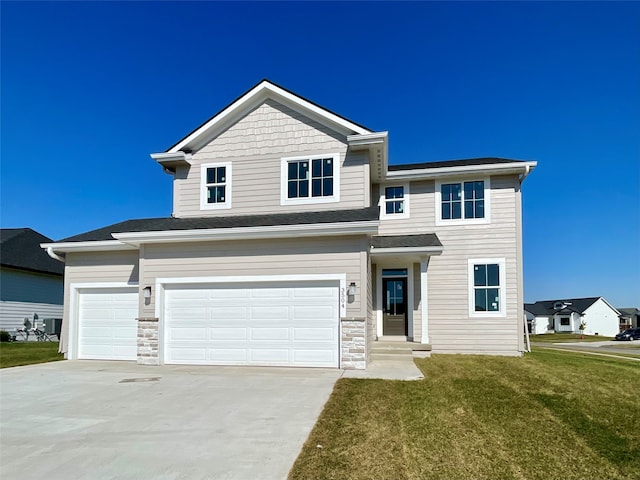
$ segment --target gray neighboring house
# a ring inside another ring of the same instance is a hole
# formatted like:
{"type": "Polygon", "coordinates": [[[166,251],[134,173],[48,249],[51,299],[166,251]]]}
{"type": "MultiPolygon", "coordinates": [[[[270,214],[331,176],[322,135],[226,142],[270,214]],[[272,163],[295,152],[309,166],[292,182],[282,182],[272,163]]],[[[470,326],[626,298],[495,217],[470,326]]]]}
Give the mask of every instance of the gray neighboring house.
{"type": "Polygon", "coordinates": [[[434,352],[520,355],[524,350],[521,185],[537,162],[495,158],[484,158],[404,164],[389,161],[387,132],[367,129],[265,79],[162,153],[150,155],[173,180],[173,212],[171,217],[129,220],[42,246],[53,257],[65,261],[65,310],[61,349],[69,359],[116,359],[159,364],[307,366],[366,369],[375,342],[388,339],[430,345],[434,352]]]}
{"type": "Polygon", "coordinates": [[[620,308],[616,309],[620,312],[620,326],[619,324],[620,331],[630,328],[640,327],[640,310],[634,307],[628,308],[620,308]]]}
{"type": "Polygon", "coordinates": [[[0,229],[0,330],[11,331],[23,327],[25,317],[33,323],[34,319],[39,323],[46,318],[62,318],[63,314],[64,272],[64,264],[51,258],[39,245],[51,241],[49,238],[29,228],[0,229]]]}
{"type": "Polygon", "coordinates": [[[589,335],[615,336],[619,331],[619,320],[620,312],[612,306],[602,297],[588,297],[584,298],[561,299],[540,301],[531,304],[524,304],[525,316],[529,326],[529,331],[534,334],[555,333],[581,333],[580,326],[584,321],[585,327],[583,333],[589,335]]]}

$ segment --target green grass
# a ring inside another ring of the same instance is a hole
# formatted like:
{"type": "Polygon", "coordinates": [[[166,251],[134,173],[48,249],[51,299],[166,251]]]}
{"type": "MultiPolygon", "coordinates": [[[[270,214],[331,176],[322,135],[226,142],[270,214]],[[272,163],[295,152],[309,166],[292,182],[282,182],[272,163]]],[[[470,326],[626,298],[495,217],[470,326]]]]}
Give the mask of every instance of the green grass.
{"type": "Polygon", "coordinates": [[[412,382],[348,379],[340,379],[289,475],[291,479],[640,479],[640,365],[633,361],[551,350],[535,350],[522,358],[435,355],[430,359],[415,359],[425,376],[425,380],[412,382]]]}
{"type": "Polygon", "coordinates": [[[596,342],[613,340],[613,337],[609,337],[592,335],[584,335],[582,340],[580,334],[565,334],[551,333],[549,334],[530,335],[530,341],[540,343],[552,343],[575,342],[596,342]]]}
{"type": "Polygon", "coordinates": [[[55,361],[64,359],[63,354],[58,354],[58,342],[12,342],[10,343],[0,343],[0,368],[4,368],[17,366],[34,364],[55,361]]]}

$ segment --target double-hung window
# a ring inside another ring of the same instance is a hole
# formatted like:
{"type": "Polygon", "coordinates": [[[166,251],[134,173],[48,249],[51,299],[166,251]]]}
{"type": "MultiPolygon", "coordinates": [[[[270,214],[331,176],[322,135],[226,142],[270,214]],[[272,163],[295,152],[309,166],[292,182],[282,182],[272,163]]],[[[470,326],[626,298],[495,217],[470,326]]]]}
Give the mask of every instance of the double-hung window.
{"type": "Polygon", "coordinates": [[[383,186],[384,190],[381,199],[381,218],[407,218],[409,215],[409,207],[408,196],[409,190],[408,185],[383,186]]]}
{"type": "Polygon", "coordinates": [[[469,295],[470,303],[469,308],[471,316],[504,316],[506,311],[505,308],[506,294],[505,287],[505,259],[477,259],[475,260],[469,260],[469,295]]]}
{"type": "Polygon", "coordinates": [[[281,204],[297,204],[335,202],[339,200],[339,167],[337,154],[306,157],[294,157],[282,159],[282,175],[281,204]]]}
{"type": "Polygon", "coordinates": [[[437,215],[436,219],[438,224],[455,223],[488,223],[489,217],[489,179],[474,180],[455,182],[441,182],[437,183],[436,197],[439,201],[437,207],[437,215]]]}
{"type": "Polygon", "coordinates": [[[231,207],[231,163],[225,162],[226,163],[206,164],[201,165],[201,209],[225,209],[231,207]]]}

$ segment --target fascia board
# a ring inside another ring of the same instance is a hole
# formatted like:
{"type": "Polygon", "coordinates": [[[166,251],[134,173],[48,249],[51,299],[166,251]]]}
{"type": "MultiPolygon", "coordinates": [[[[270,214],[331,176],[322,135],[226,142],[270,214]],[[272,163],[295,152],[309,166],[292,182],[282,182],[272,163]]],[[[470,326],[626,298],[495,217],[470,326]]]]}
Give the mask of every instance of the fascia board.
{"type": "Polygon", "coordinates": [[[381,132],[377,132],[366,134],[351,135],[347,136],[347,141],[350,146],[365,146],[377,144],[382,144],[386,142],[388,137],[388,131],[383,131],[381,132]]]}
{"type": "Polygon", "coordinates": [[[370,250],[371,255],[400,255],[405,254],[414,255],[418,254],[433,255],[440,255],[443,251],[443,247],[431,246],[433,247],[405,247],[383,248],[379,248],[371,247],[370,250]]]}
{"type": "Polygon", "coordinates": [[[378,233],[379,220],[371,221],[325,224],[284,225],[261,227],[243,227],[219,229],[179,230],[170,231],[114,233],[113,236],[122,242],[133,245],[138,245],[146,243],[189,242],[225,240],[239,240],[296,237],[349,235],[378,233]]]}
{"type": "Polygon", "coordinates": [[[246,94],[173,147],[168,153],[178,152],[193,143],[192,151],[196,151],[200,148],[211,138],[216,136],[235,120],[239,119],[267,98],[274,98],[283,102],[287,105],[302,113],[311,115],[323,123],[329,122],[346,130],[362,134],[367,134],[372,132],[329,112],[266,81],[263,81],[246,94]]]}
{"type": "Polygon", "coordinates": [[[50,247],[56,252],[66,253],[75,252],[107,251],[130,250],[137,250],[137,248],[119,241],[117,240],[108,240],[106,241],[67,242],[51,243],[44,243],[40,244],[40,248],[46,249],[50,247]]]}
{"type": "Polygon", "coordinates": [[[496,164],[465,166],[445,167],[430,169],[423,169],[396,171],[387,172],[386,179],[393,180],[432,179],[447,176],[481,174],[518,174],[525,173],[528,167],[530,173],[535,167],[538,162],[523,162],[516,165],[510,164],[496,164]]]}

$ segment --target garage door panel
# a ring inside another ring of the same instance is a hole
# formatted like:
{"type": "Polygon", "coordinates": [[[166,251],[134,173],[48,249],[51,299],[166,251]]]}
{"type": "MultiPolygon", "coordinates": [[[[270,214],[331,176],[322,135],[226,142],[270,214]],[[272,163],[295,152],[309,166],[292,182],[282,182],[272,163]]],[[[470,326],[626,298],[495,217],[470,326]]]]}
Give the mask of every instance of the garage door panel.
{"type": "Polygon", "coordinates": [[[178,285],[165,287],[164,321],[165,339],[165,363],[187,363],[233,365],[275,365],[338,367],[338,348],[339,316],[337,283],[331,284],[278,282],[276,286],[265,283],[210,285],[178,285]],[[176,332],[190,328],[205,328],[208,333],[205,340],[181,338],[176,332]],[[204,317],[199,313],[202,308],[208,312],[204,317]],[[198,290],[198,295],[193,295],[190,289],[198,290]],[[198,353],[186,353],[190,348],[198,353]]]}
{"type": "Polygon", "coordinates": [[[290,337],[290,329],[286,327],[272,328],[251,328],[251,340],[260,341],[275,341],[288,340],[290,337]]]}
{"type": "Polygon", "coordinates": [[[207,339],[207,328],[203,327],[199,328],[193,328],[185,327],[183,328],[171,328],[168,333],[171,340],[182,341],[188,340],[197,341],[203,341],[207,339]]]}
{"type": "Polygon", "coordinates": [[[210,333],[209,338],[214,341],[221,340],[221,341],[228,340],[246,340],[248,336],[247,328],[243,327],[237,327],[219,328],[216,327],[208,329],[210,333]]]}

